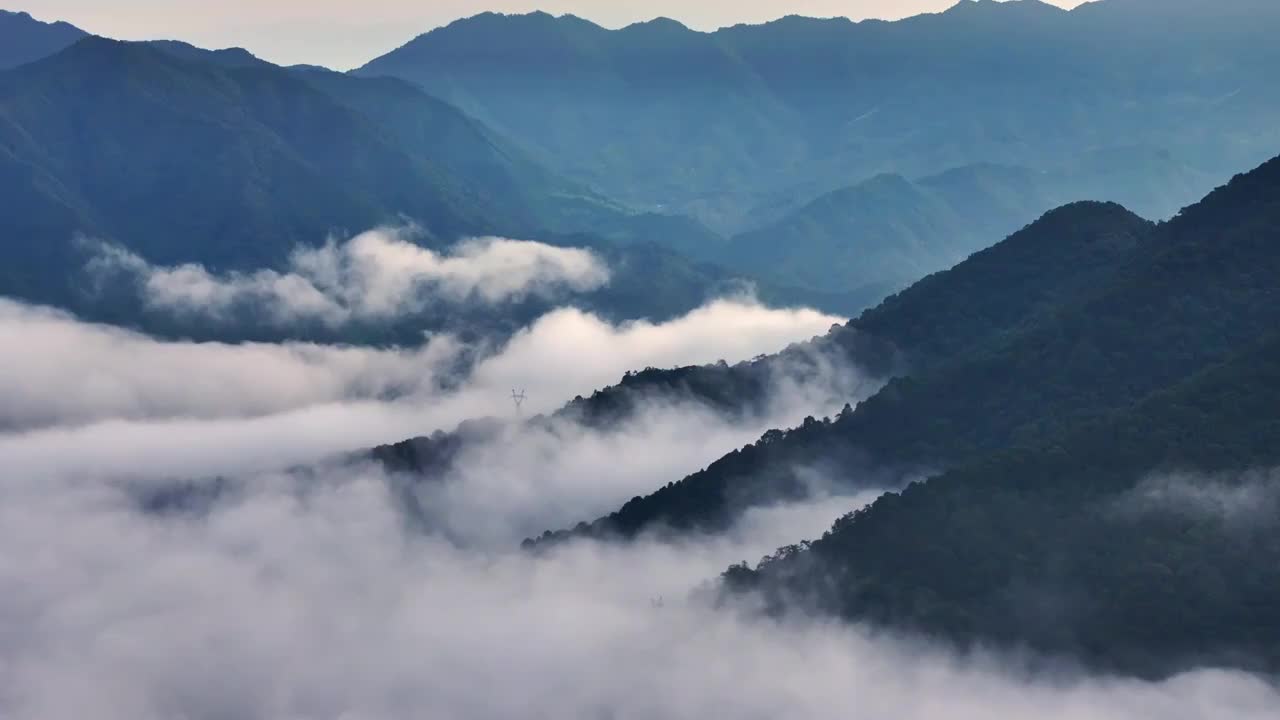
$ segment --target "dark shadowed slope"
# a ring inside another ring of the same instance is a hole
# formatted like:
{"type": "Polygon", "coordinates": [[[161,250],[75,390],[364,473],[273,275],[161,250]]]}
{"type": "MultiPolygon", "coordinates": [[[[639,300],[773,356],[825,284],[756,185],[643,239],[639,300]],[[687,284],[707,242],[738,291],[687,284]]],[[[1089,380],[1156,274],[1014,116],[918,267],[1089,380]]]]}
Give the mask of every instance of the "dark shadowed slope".
{"type": "MultiPolygon", "coordinates": [[[[988,329],[987,340],[954,350],[952,358],[926,366],[918,373],[894,380],[852,412],[832,422],[782,433],[647,497],[636,499],[592,527],[592,533],[630,535],[661,524],[683,529],[720,529],[736,515],[735,499],[745,495],[757,501],[794,496],[798,491],[795,468],[824,461],[839,466],[834,479],[855,484],[864,470],[950,468],[998,450],[1037,445],[1070,428],[1124,409],[1240,351],[1280,324],[1280,243],[1275,232],[1280,211],[1280,158],[1230,182],[1136,243],[1119,231],[1125,223],[1092,236],[1096,249],[1114,245],[1119,268],[1107,265],[1090,283],[1069,281],[1057,301],[1045,302],[1033,283],[1011,283],[1031,297],[1008,297],[1010,303],[1030,303],[1023,312],[996,327],[988,317],[966,315],[968,310],[1003,313],[1003,304],[959,301],[945,291],[965,284],[948,278],[959,277],[964,265],[918,285],[923,294],[933,285],[943,291],[937,303],[913,303],[908,295],[888,301],[883,308],[900,307],[911,322],[902,326],[872,310],[864,322],[913,333],[923,344],[964,342],[963,328],[988,329]],[[944,315],[951,340],[939,340],[928,314],[935,305],[944,315]]],[[[1071,267],[1051,262],[1037,266],[1047,279],[1069,271],[1071,267]]],[[[1068,228],[1088,223],[1049,215],[1068,228]]],[[[977,261],[1005,255],[996,248],[969,261],[977,261]]],[[[1001,294],[1006,283],[976,285],[1001,294]]],[[[1116,215],[1109,206],[1079,206],[1076,211],[1091,207],[1116,215]]],[[[1018,234],[1022,243],[1033,242],[1034,235],[1018,234]]]]}
{"type": "Polygon", "coordinates": [[[915,630],[959,641],[1013,645],[1076,658],[1107,669],[1160,676],[1203,666],[1234,666],[1273,672],[1280,664],[1280,477],[1274,469],[1280,462],[1280,337],[1274,337],[1118,413],[1064,432],[1036,448],[1002,452],[880,499],[870,507],[841,519],[819,540],[785,548],[753,569],[740,564],[724,574],[729,589],[761,591],[775,609],[815,605],[847,617],[915,630]]]}
{"type": "Polygon", "coordinates": [[[0,76],[0,145],[5,151],[6,192],[37,193],[44,205],[62,210],[34,220],[29,206],[5,203],[0,223],[12,236],[27,287],[7,285],[4,291],[40,299],[57,298],[69,288],[50,286],[51,278],[71,278],[73,231],[126,244],[156,263],[199,261],[220,267],[259,267],[279,262],[295,243],[319,243],[334,229],[360,230],[396,219],[399,212],[418,218],[439,237],[484,229],[482,208],[469,203],[462,189],[436,167],[402,152],[371,122],[286,71],[268,66],[233,68],[182,59],[149,45],[88,38],[59,54],[0,76]],[[53,265],[33,263],[35,253],[60,261],[53,265]]]}
{"type": "Polygon", "coordinates": [[[1077,203],[1056,209],[999,243],[975,254],[951,270],[928,276],[859,316],[849,325],[870,335],[886,338],[905,351],[917,369],[953,362],[971,350],[978,351],[1037,323],[1058,308],[1103,286],[1151,235],[1156,226],[1114,203],[1077,203]]]}
{"type": "Polygon", "coordinates": [[[38,21],[25,12],[12,12],[0,9],[0,71],[37,60],[55,53],[67,47],[86,35],[83,30],[64,22],[49,23],[38,21]]]}
{"type": "MultiPolygon", "coordinates": [[[[1005,344],[1029,327],[1044,323],[1058,307],[1089,296],[1105,284],[1150,240],[1152,225],[1117,206],[1089,203],[1060,208],[1001,243],[946,272],[929,277],[839,330],[851,337],[872,338],[895,349],[896,365],[924,377],[1005,344]]],[[[681,530],[719,530],[732,521],[745,505],[803,495],[809,489],[797,469],[821,465],[834,483],[859,486],[873,474],[876,482],[893,482],[892,476],[912,473],[938,460],[934,455],[901,456],[884,468],[879,447],[849,440],[846,430],[867,407],[906,381],[893,381],[888,389],[832,422],[819,422],[788,432],[773,432],[753,446],[732,453],[704,470],[643,498],[635,498],[614,514],[596,521],[588,531],[593,534],[630,536],[662,525],[681,530]]],[[[878,437],[888,444],[899,432],[898,424],[881,428],[878,437]]]]}

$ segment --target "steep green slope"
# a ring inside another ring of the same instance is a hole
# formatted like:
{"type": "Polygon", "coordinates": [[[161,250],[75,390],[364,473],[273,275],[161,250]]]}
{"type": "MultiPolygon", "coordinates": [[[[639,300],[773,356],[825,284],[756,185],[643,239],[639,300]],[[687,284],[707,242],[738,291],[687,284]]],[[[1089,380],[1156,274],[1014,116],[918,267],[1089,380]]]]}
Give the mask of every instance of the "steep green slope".
{"type": "Polygon", "coordinates": [[[1158,676],[1208,664],[1272,670],[1280,665],[1280,487],[1273,472],[1250,473],[1280,464],[1280,337],[1274,337],[1127,409],[1068,431],[1035,448],[1002,452],[880,499],[870,507],[843,518],[820,540],[784,549],[753,570],[740,564],[724,574],[729,589],[762,591],[778,610],[793,604],[815,604],[842,615],[935,634],[964,643],[992,642],[1069,655],[1112,669],[1158,676]]]}
{"type": "Polygon", "coordinates": [[[980,350],[1035,325],[1064,304],[1082,298],[1107,282],[1152,234],[1156,226],[1113,203],[1078,203],[1055,209],[998,244],[977,253],[951,270],[930,275],[860,315],[848,325],[865,333],[885,338],[904,351],[916,369],[953,362],[972,350],[980,350]]]}
{"type": "Polygon", "coordinates": [[[898,381],[870,401],[840,429],[847,441],[856,442],[885,461],[953,462],[972,453],[1045,438],[1061,428],[1128,405],[1232,354],[1280,322],[1280,307],[1276,303],[1280,265],[1275,219],[1280,216],[1280,162],[1279,158],[1233,180],[1163,226],[1108,284],[1004,342],[940,371],[898,381]]]}
{"type": "MultiPolygon", "coordinates": [[[[977,254],[951,270],[932,276],[870,311],[835,334],[895,348],[894,368],[926,376],[941,368],[984,353],[1052,317],[1057,308],[1087,296],[1110,281],[1150,240],[1152,225],[1117,206],[1088,203],[1061,208],[988,250],[977,254]]],[[[756,444],[730,454],[700,472],[642,498],[633,499],[614,514],[596,521],[586,532],[596,535],[629,537],[646,530],[665,526],[680,530],[717,530],[730,523],[745,506],[801,496],[810,488],[798,469],[821,467],[836,484],[890,483],[936,460],[930,456],[905,457],[886,468],[875,448],[847,439],[845,430],[871,405],[907,381],[897,380],[886,390],[833,421],[815,422],[785,433],[774,431],[756,444]]],[[[899,424],[881,428],[883,439],[898,436],[899,424]]],[[[858,353],[849,355],[856,363],[862,356],[858,353]]]]}
{"type": "MultiPolygon", "coordinates": [[[[1038,445],[1068,429],[1126,408],[1236,353],[1280,325],[1280,245],[1275,234],[1280,211],[1280,161],[1279,157],[1219,189],[1136,243],[1117,226],[1094,226],[1092,249],[1070,253],[1082,260],[1098,250],[1124,262],[1117,268],[1104,261],[1089,282],[1068,281],[1048,297],[1040,296],[1035,282],[973,284],[999,295],[1007,286],[1023,295],[1005,297],[1024,311],[1008,317],[1001,302],[959,302],[953,291],[964,287],[962,267],[926,281],[851,325],[902,334],[924,348],[952,349],[950,358],[925,362],[916,373],[899,378],[840,418],[772,436],[650,496],[635,499],[589,528],[592,534],[630,536],[653,527],[715,531],[733,520],[748,497],[752,504],[801,495],[806,489],[796,469],[820,463],[838,483],[858,484],[868,472],[878,479],[958,466],[997,450],[1038,445]],[[926,294],[937,287],[937,302],[911,301],[915,292],[926,294]],[[983,339],[968,345],[964,339],[970,327],[983,339]],[[941,314],[939,325],[928,318],[934,307],[941,314]],[[892,319],[893,309],[904,314],[902,324],[892,319]]],[[[1020,253],[996,249],[971,258],[969,268],[989,266],[993,258],[1008,258],[1016,269],[1020,253]]],[[[1047,279],[1070,268],[1050,261],[1036,265],[1047,279]]],[[[1069,230],[1078,223],[1069,213],[1051,217],[1069,230]]],[[[1020,233],[1013,247],[1034,242],[1035,233],[1020,233]]],[[[999,270],[992,279],[1018,272],[999,270]]]]}

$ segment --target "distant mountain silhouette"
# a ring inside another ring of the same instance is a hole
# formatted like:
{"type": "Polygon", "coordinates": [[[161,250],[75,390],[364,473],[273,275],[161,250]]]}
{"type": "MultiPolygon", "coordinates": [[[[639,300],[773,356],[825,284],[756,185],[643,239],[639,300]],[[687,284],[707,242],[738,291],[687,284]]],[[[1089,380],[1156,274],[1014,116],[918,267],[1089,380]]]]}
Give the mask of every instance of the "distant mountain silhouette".
{"type": "MultiPolygon", "coordinates": [[[[1195,186],[1134,210],[1155,217],[1167,217],[1231,175],[1280,151],[1280,96],[1267,70],[1280,64],[1280,52],[1272,40],[1280,30],[1280,5],[1252,0],[1099,0],[1070,12],[1036,1],[966,2],[944,13],[891,22],[797,18],[701,34],[666,19],[610,31],[573,16],[483,14],[425,34],[357,70],[360,75],[391,75],[410,80],[529,148],[541,162],[628,204],[695,216],[724,234],[748,230],[752,209],[782,194],[815,197],[888,172],[913,179],[980,162],[1049,171],[1069,166],[1081,155],[1139,146],[1162,148],[1204,176],[1195,186]]],[[[1094,185],[1095,193],[1068,199],[1127,200],[1124,177],[1094,185]]],[[[1133,182],[1179,186],[1157,166],[1144,166],[1133,182]]]]}
{"type": "Polygon", "coordinates": [[[84,31],[65,22],[46,23],[34,19],[26,12],[12,12],[0,9],[0,70],[12,68],[53,54],[69,46],[86,35],[84,31]]]}
{"type": "Polygon", "coordinates": [[[1156,210],[1208,183],[1207,177],[1155,150],[1135,146],[1096,154],[1084,153],[1068,167],[1047,171],[988,164],[969,165],[911,182],[899,175],[883,175],[824,195],[757,228],[734,237],[718,257],[737,270],[788,284],[825,289],[862,288],[883,295],[906,287],[919,278],[951,266],[988,245],[992,237],[1004,237],[1038,217],[1045,209],[1080,200],[1102,200],[1106,188],[1124,188],[1117,199],[1128,207],[1156,210]]]}
{"type": "MultiPolygon", "coordinates": [[[[720,241],[695,222],[631,211],[551,172],[471,118],[400,80],[358,78],[316,69],[288,70],[259,60],[243,50],[210,51],[177,42],[131,43],[89,37],[54,55],[0,75],[0,189],[8,200],[0,209],[0,225],[7,231],[0,293],[101,312],[100,304],[83,295],[84,278],[76,271],[86,259],[74,243],[79,234],[122,244],[156,264],[198,262],[223,271],[280,266],[294,245],[322,243],[332,233],[356,233],[383,223],[418,222],[427,232],[427,242],[443,246],[463,236],[489,234],[581,244],[650,242],[656,236],[674,246],[720,241]]],[[[693,269],[682,274],[650,250],[636,249],[634,265],[675,272],[663,281],[649,277],[650,287],[682,277],[702,283],[628,309],[642,316],[659,307],[689,309],[720,283],[693,269]]],[[[641,302],[646,295],[621,283],[608,291],[641,302]]]]}
{"type": "MultiPolygon", "coordinates": [[[[1025,0],[1011,3],[964,3],[945,13],[890,23],[798,18],[701,34],[664,18],[611,32],[574,16],[483,14],[426,34],[350,76],[310,67],[278,68],[239,48],[210,51],[172,40],[148,43],[172,59],[216,68],[237,83],[256,73],[320,99],[362,128],[343,133],[350,172],[317,142],[293,148],[297,139],[326,137],[337,121],[317,105],[289,128],[247,112],[234,122],[257,122],[289,148],[269,175],[296,163],[307,179],[270,178],[128,210],[128,224],[109,216],[124,206],[86,194],[73,157],[54,158],[81,142],[84,153],[98,152],[96,142],[54,138],[31,108],[14,110],[16,165],[5,171],[30,199],[12,227],[31,233],[32,223],[59,237],[56,242],[33,241],[46,269],[61,264],[68,228],[150,249],[169,209],[198,253],[165,253],[184,245],[159,240],[158,256],[239,268],[279,261],[281,251],[302,239],[407,216],[423,223],[439,239],[480,231],[550,239],[584,233],[617,244],[651,241],[764,283],[767,295],[827,303],[826,309],[849,313],[963,258],[1057,205],[1078,200],[1115,200],[1151,219],[1168,217],[1238,168],[1280,149],[1280,94],[1259,70],[1280,57],[1259,39],[1279,13],[1242,0],[1207,7],[1203,0],[1156,6],[1136,0],[1108,0],[1070,12],[1025,0]],[[198,225],[218,207],[246,224],[198,225]],[[1171,57],[1168,37],[1184,40],[1188,51],[1171,57]],[[286,188],[317,185],[306,197],[286,188]],[[270,186],[280,201],[253,188],[270,186]]],[[[158,151],[129,159],[159,158],[159,146],[205,147],[198,127],[146,139],[158,151]]],[[[67,92],[50,98],[49,112],[89,112],[88,100],[67,92]]],[[[99,67],[62,63],[62,76],[91,71],[111,78],[116,59],[104,56],[99,67]]],[[[39,275],[15,272],[23,297],[51,290],[39,275]]],[[[0,86],[40,91],[37,77],[25,67],[0,86]]],[[[192,118],[196,94],[171,98],[169,112],[192,118]]],[[[98,189],[126,191],[145,165],[140,165],[98,189]]],[[[127,137],[110,131],[111,112],[104,114],[103,138],[127,137]]],[[[255,147],[256,133],[239,132],[236,142],[255,147]]],[[[292,106],[298,101],[286,92],[271,102],[292,106]]]]}

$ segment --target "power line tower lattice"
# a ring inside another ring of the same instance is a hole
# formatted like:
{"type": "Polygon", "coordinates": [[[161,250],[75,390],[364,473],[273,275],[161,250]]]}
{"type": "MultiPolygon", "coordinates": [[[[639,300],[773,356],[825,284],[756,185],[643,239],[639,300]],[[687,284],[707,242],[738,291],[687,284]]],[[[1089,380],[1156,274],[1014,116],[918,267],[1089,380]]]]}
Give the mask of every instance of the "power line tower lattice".
{"type": "Polygon", "coordinates": [[[513,401],[515,406],[517,416],[522,416],[522,406],[527,397],[524,390],[520,390],[518,391],[513,389],[511,395],[513,401]]]}

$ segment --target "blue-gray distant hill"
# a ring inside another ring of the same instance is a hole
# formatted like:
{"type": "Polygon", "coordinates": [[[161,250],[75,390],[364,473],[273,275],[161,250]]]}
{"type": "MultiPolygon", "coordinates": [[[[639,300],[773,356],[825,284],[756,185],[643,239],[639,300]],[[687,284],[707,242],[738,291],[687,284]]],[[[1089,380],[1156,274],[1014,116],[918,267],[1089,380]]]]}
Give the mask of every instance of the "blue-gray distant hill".
{"type": "Polygon", "coordinates": [[[0,9],[0,70],[11,68],[51,55],[69,46],[86,35],[85,31],[65,22],[43,22],[35,19],[25,12],[13,12],[0,9]]]}
{"type": "MultiPolygon", "coordinates": [[[[58,53],[0,74],[0,232],[0,294],[61,305],[132,324],[136,307],[106,303],[91,295],[82,269],[87,258],[75,238],[85,236],[120,244],[156,264],[201,263],[218,272],[281,266],[295,245],[312,245],[379,225],[414,221],[427,231],[422,242],[439,248],[465,236],[490,234],[595,248],[620,270],[611,285],[585,304],[628,317],[663,317],[689,310],[737,281],[731,272],[685,259],[671,248],[724,241],[691,220],[630,210],[550,170],[472,118],[404,81],[388,78],[362,78],[316,69],[285,69],[262,61],[239,49],[210,51],[175,42],[136,43],[86,37],[58,53]]],[[[782,301],[857,306],[873,300],[762,286],[764,295],[782,301]]]]}
{"type": "Polygon", "coordinates": [[[1105,153],[1083,153],[1069,166],[1048,171],[988,164],[968,165],[914,180],[888,173],[823,195],[731,239],[719,256],[734,269],[787,284],[828,290],[858,288],[871,296],[882,297],[940,269],[948,268],[989,245],[993,238],[1005,237],[1039,217],[1046,209],[1081,200],[1103,200],[1106,188],[1119,188],[1114,200],[1128,207],[1160,207],[1193,193],[1209,182],[1204,174],[1150,147],[1115,148],[1105,153]]]}
{"type": "Polygon", "coordinates": [[[1280,152],[1280,91],[1271,76],[1280,63],[1280,4],[1258,0],[1099,0],[1069,12],[1037,0],[961,2],[946,12],[891,22],[790,17],[766,24],[702,33],[663,19],[611,31],[574,16],[482,14],[427,33],[357,70],[360,75],[388,75],[408,79],[524,145],[546,164],[628,204],[691,215],[727,235],[751,229],[758,208],[811,199],[884,173],[916,178],[982,162],[1048,171],[1072,167],[1082,155],[1103,156],[1137,146],[1160,149],[1203,176],[1193,189],[1129,201],[1130,185],[1164,181],[1166,168],[1154,163],[1135,177],[1104,176],[1091,184],[1092,194],[1067,199],[1125,200],[1144,217],[1165,218],[1235,172],[1280,152]]]}

